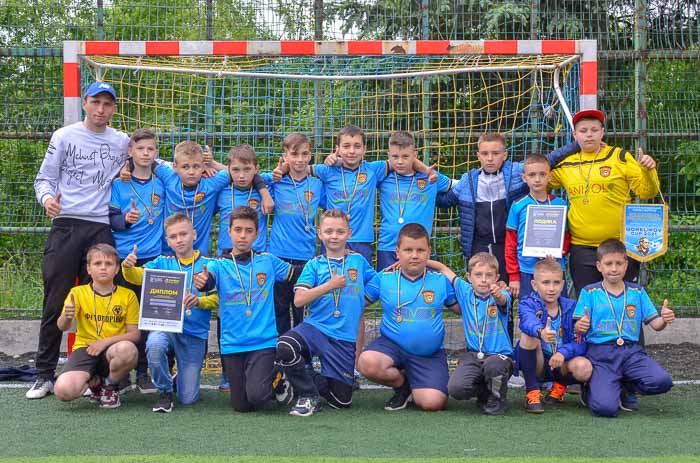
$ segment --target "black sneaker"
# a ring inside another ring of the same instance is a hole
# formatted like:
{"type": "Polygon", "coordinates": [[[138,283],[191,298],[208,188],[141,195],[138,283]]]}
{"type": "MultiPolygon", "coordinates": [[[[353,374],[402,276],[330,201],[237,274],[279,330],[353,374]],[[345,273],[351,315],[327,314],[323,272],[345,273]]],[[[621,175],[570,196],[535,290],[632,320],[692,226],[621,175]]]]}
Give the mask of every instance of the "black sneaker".
{"type": "Polygon", "coordinates": [[[388,411],[396,411],[404,409],[412,399],[412,393],[410,387],[407,382],[404,382],[404,385],[397,389],[394,389],[394,394],[385,404],[384,409],[388,411]]]}
{"type": "Polygon", "coordinates": [[[147,373],[138,377],[137,378],[137,387],[138,391],[142,394],[153,394],[157,392],[157,388],[152,381],[150,376],[147,373]]]}
{"type": "Polygon", "coordinates": [[[579,401],[584,407],[588,408],[589,389],[586,385],[582,385],[580,389],[579,401]]]}
{"type": "Polygon", "coordinates": [[[639,403],[636,394],[629,392],[625,391],[624,387],[620,399],[619,408],[624,411],[631,412],[635,412],[639,410],[639,403]]]}
{"type": "Polygon", "coordinates": [[[159,399],[152,409],[153,412],[160,413],[170,413],[173,408],[173,404],[172,393],[160,393],[159,399]]]}
{"type": "Polygon", "coordinates": [[[484,414],[494,416],[503,415],[506,411],[508,407],[506,401],[498,398],[491,394],[488,398],[486,402],[481,409],[484,414]]]}
{"type": "Polygon", "coordinates": [[[290,412],[290,415],[303,417],[310,416],[317,412],[321,410],[321,404],[319,398],[300,397],[295,405],[290,412]]]}

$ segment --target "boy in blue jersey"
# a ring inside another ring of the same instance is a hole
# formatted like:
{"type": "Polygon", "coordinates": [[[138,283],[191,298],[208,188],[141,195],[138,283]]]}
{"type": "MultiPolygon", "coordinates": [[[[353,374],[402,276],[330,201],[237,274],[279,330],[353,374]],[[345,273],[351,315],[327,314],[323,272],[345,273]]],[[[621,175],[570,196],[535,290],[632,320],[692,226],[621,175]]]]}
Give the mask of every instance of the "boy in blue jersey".
{"type": "Polygon", "coordinates": [[[379,201],[381,216],[381,220],[377,250],[377,269],[383,269],[396,262],[397,258],[396,251],[398,234],[404,223],[420,223],[426,230],[430,237],[432,229],[437,193],[446,193],[451,188],[451,179],[441,174],[437,174],[437,181],[432,181],[425,173],[415,171],[417,163],[423,167],[423,163],[418,161],[414,138],[409,132],[399,131],[390,135],[388,157],[391,174],[379,183],[379,201]]]}
{"type": "MultiPolygon", "coordinates": [[[[316,255],[316,235],[314,229],[314,223],[317,212],[322,207],[325,191],[322,182],[318,178],[308,175],[311,153],[310,142],[307,136],[301,133],[291,133],[286,136],[283,142],[283,161],[289,168],[289,173],[276,182],[272,182],[272,175],[264,175],[275,199],[275,215],[270,232],[269,249],[271,253],[294,267],[296,276],[300,274],[307,262],[316,255]]],[[[299,324],[303,319],[303,307],[298,307],[293,303],[294,297],[293,289],[296,279],[280,282],[275,285],[274,298],[277,328],[280,335],[287,332],[291,327],[299,324]]]]}
{"type": "Polygon", "coordinates": [[[466,352],[461,355],[457,368],[450,377],[448,385],[449,395],[459,400],[468,400],[475,396],[477,404],[484,414],[493,415],[502,415],[507,410],[507,384],[514,367],[512,359],[513,350],[511,339],[507,331],[508,313],[511,302],[511,295],[498,284],[498,260],[493,256],[484,252],[475,253],[469,260],[467,277],[468,282],[458,277],[453,271],[443,264],[432,261],[428,265],[440,272],[452,282],[461,311],[466,341],[466,352]]]}
{"type": "Polygon", "coordinates": [[[232,211],[229,231],[233,246],[229,254],[210,262],[195,279],[197,287],[204,291],[216,287],[219,300],[219,312],[221,323],[221,353],[224,370],[231,387],[230,398],[232,406],[237,412],[249,412],[260,408],[273,397],[273,389],[277,394],[277,399],[281,400],[284,393],[289,391],[280,380],[281,376],[275,366],[275,350],[277,343],[277,332],[272,294],[275,282],[290,281],[295,277],[293,266],[269,253],[257,253],[251,249],[258,235],[258,213],[248,206],[240,206],[232,211]]]}
{"type": "Polygon", "coordinates": [[[174,214],[165,220],[165,234],[169,245],[175,252],[175,256],[161,256],[140,267],[135,266],[138,261],[138,247],[134,244],[133,251],[122,261],[122,271],[125,278],[129,283],[141,285],[144,274],[144,268],[183,271],[188,273],[188,291],[184,298],[185,314],[182,333],[151,331],[146,342],[146,349],[149,367],[155,384],[160,394],[158,401],[153,408],[153,412],[170,413],[173,407],[173,379],[171,375],[168,356],[170,351],[174,351],[178,371],[176,383],[178,401],[185,406],[199,401],[200,373],[206,350],[212,309],[216,303],[215,296],[206,296],[195,287],[193,275],[203,269],[210,260],[202,256],[199,251],[193,249],[196,232],[188,217],[183,214],[174,214]]]}
{"type": "MultiPolygon", "coordinates": [[[[525,226],[529,206],[548,205],[555,205],[566,206],[566,202],[556,196],[549,194],[547,188],[551,178],[551,170],[548,159],[540,154],[531,154],[524,160],[522,178],[529,188],[529,193],[513,203],[508,213],[506,224],[505,251],[506,270],[508,275],[510,292],[513,298],[525,299],[531,292],[533,288],[531,282],[533,278],[534,266],[540,260],[536,257],[527,257],[522,255],[525,232],[525,226]]],[[[568,252],[571,237],[566,230],[562,252],[565,256],[568,252]]],[[[566,262],[563,257],[558,259],[561,268],[565,271],[566,262]]],[[[566,294],[566,284],[562,293],[566,294]]]]}
{"type": "Polygon", "coordinates": [[[564,287],[564,276],[561,264],[552,259],[546,259],[535,263],[531,286],[533,290],[528,297],[521,299],[519,309],[521,337],[515,352],[517,363],[524,375],[526,392],[526,410],[530,413],[544,413],[541,395],[541,381],[553,381],[552,387],[545,399],[546,404],[562,403],[568,385],[587,382],[591,375],[592,367],[590,361],[584,357],[586,348],[584,339],[574,333],[573,314],[576,302],[561,295],[564,287]]]}
{"type": "MultiPolygon", "coordinates": [[[[209,255],[210,230],[218,196],[220,192],[230,184],[229,172],[225,170],[220,171],[212,177],[202,178],[205,167],[204,154],[200,145],[192,141],[184,141],[177,144],[175,148],[173,168],[161,163],[155,167],[155,174],[164,182],[166,190],[166,215],[171,215],[177,213],[183,213],[191,220],[197,233],[197,237],[194,246],[203,255],[209,255]]],[[[264,201],[272,201],[264,181],[257,176],[256,187],[264,201]]]]}
{"type": "MultiPolygon", "coordinates": [[[[141,266],[159,256],[162,250],[165,191],[162,181],[153,174],[151,167],[158,154],[157,138],[154,132],[148,129],[137,129],[132,135],[129,142],[128,151],[134,163],[134,170],[128,183],[117,179],[112,182],[111,199],[109,210],[110,223],[120,259],[124,259],[136,245],[140,250],[140,257],[136,265],[141,266]]],[[[143,393],[151,393],[157,391],[148,374],[145,347],[148,333],[144,333],[138,342],[139,358],[136,370],[138,390],[143,393]]],[[[118,284],[132,290],[140,298],[140,287],[127,282],[120,273],[117,277],[118,284]]]]}
{"type": "Polygon", "coordinates": [[[326,249],[325,255],[318,256],[307,263],[295,286],[295,306],[310,306],[308,315],[303,322],[278,338],[277,346],[277,363],[282,366],[298,400],[290,414],[296,416],[310,416],[321,408],[320,397],[324,398],[331,408],[347,408],[352,405],[353,377],[358,327],[363,326],[361,322],[364,306],[378,298],[376,272],[362,255],[345,249],[347,241],[352,233],[347,215],[341,210],[333,209],[324,212],[320,220],[318,234],[326,249]],[[314,355],[320,358],[322,367],[321,374],[310,374],[305,367],[314,355]]]}
{"type": "Polygon", "coordinates": [[[400,268],[396,270],[387,269],[379,275],[379,288],[383,314],[379,337],[367,346],[366,350],[359,357],[358,368],[364,376],[373,381],[394,388],[394,395],[385,405],[385,410],[393,411],[405,408],[411,399],[420,408],[427,411],[442,410],[448,401],[447,386],[449,376],[446,355],[442,347],[445,331],[443,316],[444,308],[458,312],[459,308],[450,281],[439,273],[428,270],[426,266],[431,252],[428,233],[422,225],[412,223],[404,226],[399,233],[397,247],[400,268]]]}
{"type": "Polygon", "coordinates": [[[576,330],[586,332],[587,357],[593,365],[593,372],[588,385],[588,406],[595,416],[614,417],[618,415],[618,408],[628,411],[634,411],[621,400],[628,391],[650,395],[666,393],[673,385],[671,377],[656,361],[649,357],[644,349],[638,342],[643,322],[656,331],[661,331],[676,318],[666,299],[659,314],[643,287],[623,280],[628,265],[625,245],[615,238],[604,241],[598,248],[596,267],[603,277],[603,282],[591,284],[583,288],[574,312],[574,320],[578,319],[576,330]]]}

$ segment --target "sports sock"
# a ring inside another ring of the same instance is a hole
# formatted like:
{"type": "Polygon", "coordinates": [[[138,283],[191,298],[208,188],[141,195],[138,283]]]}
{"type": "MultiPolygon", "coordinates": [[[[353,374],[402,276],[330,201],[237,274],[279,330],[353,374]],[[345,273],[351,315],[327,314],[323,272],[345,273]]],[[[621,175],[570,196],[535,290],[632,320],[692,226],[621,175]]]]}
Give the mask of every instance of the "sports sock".
{"type": "Polygon", "coordinates": [[[540,388],[540,382],[538,381],[536,368],[537,368],[537,349],[527,350],[520,347],[520,366],[524,376],[526,391],[536,390],[540,388]]]}

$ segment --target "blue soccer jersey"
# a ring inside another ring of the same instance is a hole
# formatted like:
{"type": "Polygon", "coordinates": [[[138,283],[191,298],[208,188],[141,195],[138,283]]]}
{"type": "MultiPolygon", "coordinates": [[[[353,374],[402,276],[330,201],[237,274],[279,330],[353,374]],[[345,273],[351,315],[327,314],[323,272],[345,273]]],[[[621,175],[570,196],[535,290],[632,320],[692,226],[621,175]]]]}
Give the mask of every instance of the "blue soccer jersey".
{"type": "MultiPolygon", "coordinates": [[[[528,194],[512,204],[507,217],[506,226],[506,230],[516,231],[518,239],[517,254],[519,269],[522,273],[534,274],[534,266],[540,259],[536,257],[527,257],[522,255],[525,232],[525,226],[527,215],[527,210],[531,204],[534,208],[538,205],[559,205],[566,206],[566,202],[559,198],[553,196],[545,202],[539,202],[528,194]]],[[[557,260],[561,266],[564,272],[566,269],[566,262],[564,258],[558,258],[557,260]]]]}
{"type": "Polygon", "coordinates": [[[507,332],[508,320],[508,312],[511,302],[510,294],[505,290],[501,290],[508,300],[505,306],[499,306],[491,295],[484,297],[476,295],[471,284],[461,278],[457,277],[454,282],[457,299],[461,308],[464,331],[468,350],[490,354],[499,354],[511,356],[513,352],[512,342],[507,332]]]}
{"type": "Polygon", "coordinates": [[[304,322],[313,326],[329,337],[340,340],[351,342],[356,342],[360,318],[367,302],[371,303],[378,299],[378,291],[375,271],[362,255],[349,251],[344,258],[328,258],[324,256],[318,256],[308,262],[305,266],[295,285],[295,291],[307,290],[321,285],[330,281],[331,274],[342,274],[346,276],[347,286],[324,294],[310,304],[309,314],[304,318],[304,322]]]}
{"type": "Polygon", "coordinates": [[[643,288],[637,284],[625,282],[625,290],[617,296],[613,295],[604,289],[603,283],[599,282],[584,287],[579,297],[574,313],[574,318],[578,319],[582,317],[588,312],[591,322],[590,328],[586,335],[586,342],[594,344],[599,344],[616,341],[620,337],[631,342],[638,342],[642,323],[647,324],[660,315],[643,288]]]}
{"type": "Polygon", "coordinates": [[[298,181],[293,180],[289,175],[285,175],[279,182],[272,182],[270,174],[262,174],[267,183],[275,202],[275,215],[270,233],[269,250],[273,255],[289,259],[302,260],[311,260],[316,254],[316,231],[314,225],[314,220],[320,206],[325,193],[321,180],[315,177],[308,176],[298,181]]]}
{"type": "Polygon", "coordinates": [[[138,256],[144,258],[156,257],[162,253],[163,228],[165,201],[165,190],[163,182],[159,179],[153,176],[149,179],[144,181],[132,177],[131,181],[126,183],[116,178],[112,183],[110,210],[110,215],[117,214],[126,214],[131,208],[132,199],[140,213],[140,217],[137,223],[129,225],[123,230],[112,230],[117,250],[122,260],[132,251],[135,244],[138,248],[138,256]]]}
{"type": "Polygon", "coordinates": [[[456,304],[455,293],[448,279],[440,273],[427,270],[424,276],[411,281],[400,270],[392,272],[386,271],[379,274],[379,287],[383,314],[380,333],[395,343],[410,354],[429,357],[442,347],[445,331],[443,316],[444,307],[456,304]]]}
{"type": "Polygon", "coordinates": [[[217,246],[217,255],[221,255],[224,249],[231,249],[233,246],[229,235],[230,215],[233,209],[240,206],[248,206],[257,211],[259,216],[258,227],[259,236],[251,247],[257,252],[262,252],[267,250],[267,236],[268,232],[267,217],[262,211],[262,200],[258,191],[253,187],[246,189],[233,188],[229,185],[219,193],[216,205],[220,214],[219,223],[219,230],[217,246]]]}
{"type": "Polygon", "coordinates": [[[253,257],[237,258],[235,262],[232,258],[220,258],[214,260],[208,270],[214,277],[219,298],[219,313],[221,328],[221,354],[230,354],[276,347],[277,333],[275,317],[273,285],[277,281],[288,281],[293,275],[293,269],[291,265],[268,253],[254,253],[253,257]]]}
{"type": "Polygon", "coordinates": [[[395,251],[397,244],[397,238],[400,230],[404,224],[413,223],[419,223],[425,227],[429,235],[431,235],[437,194],[447,192],[451,185],[451,180],[442,174],[438,174],[438,181],[433,184],[429,183],[426,176],[420,172],[410,176],[403,176],[393,172],[379,184],[379,200],[381,216],[381,220],[378,243],[378,250],[387,251],[395,251]]]}
{"type": "Polygon", "coordinates": [[[377,185],[388,175],[389,168],[387,161],[376,161],[372,162],[362,161],[358,169],[350,170],[335,166],[330,167],[320,164],[312,166],[311,170],[312,174],[318,177],[324,183],[326,194],[326,205],[328,209],[338,209],[350,215],[350,227],[352,231],[352,235],[348,242],[363,242],[370,243],[374,241],[374,217],[377,185]]]}
{"type": "MultiPolygon", "coordinates": [[[[201,179],[197,187],[184,187],[178,174],[170,167],[164,164],[159,164],[155,171],[157,176],[164,182],[166,191],[166,217],[178,213],[182,213],[188,216],[193,223],[197,236],[193,246],[204,255],[209,255],[210,231],[213,217],[216,206],[216,201],[219,194],[229,183],[229,173],[225,170],[218,172],[215,176],[201,179]]],[[[173,254],[172,249],[168,248],[169,253],[173,254]]]]}
{"type": "MultiPolygon", "coordinates": [[[[202,256],[196,249],[193,258],[181,260],[174,256],[160,256],[155,259],[144,264],[143,268],[182,271],[187,272],[188,275],[186,284],[188,292],[198,296],[205,295],[194,286],[193,275],[202,271],[204,265],[210,266],[215,260],[202,256]]],[[[183,333],[202,339],[208,339],[211,316],[211,311],[193,307],[190,312],[186,312],[183,323],[183,333]]]]}

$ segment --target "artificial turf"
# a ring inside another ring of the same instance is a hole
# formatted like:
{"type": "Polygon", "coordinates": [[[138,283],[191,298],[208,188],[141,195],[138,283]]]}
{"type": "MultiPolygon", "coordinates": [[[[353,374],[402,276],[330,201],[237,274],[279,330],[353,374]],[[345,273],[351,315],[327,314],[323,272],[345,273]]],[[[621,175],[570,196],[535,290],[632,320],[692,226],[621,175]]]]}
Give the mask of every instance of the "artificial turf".
{"type": "Polygon", "coordinates": [[[696,437],[700,418],[700,386],[676,386],[668,395],[641,398],[642,411],[633,414],[623,413],[616,419],[594,418],[571,395],[564,406],[550,407],[544,415],[528,415],[522,408],[522,390],[510,390],[511,409],[505,417],[489,417],[480,415],[472,402],[466,404],[451,400],[447,410],[439,413],[427,413],[412,409],[387,413],[381,408],[390,391],[361,391],[355,395],[353,409],[340,411],[325,409],[319,414],[306,418],[288,416],[286,408],[274,406],[266,410],[250,414],[238,414],[230,410],[226,396],[215,391],[203,391],[201,403],[190,407],[177,406],[170,415],[152,413],[150,409],[157,396],[129,392],[123,399],[123,406],[116,410],[101,410],[84,399],[62,404],[53,397],[35,402],[23,399],[24,390],[0,389],[0,461],[53,462],[177,462],[200,463],[238,461],[250,462],[273,461],[288,462],[431,461],[465,458],[506,462],[525,461],[608,461],[615,456],[620,461],[700,461],[700,440],[696,437]]]}

